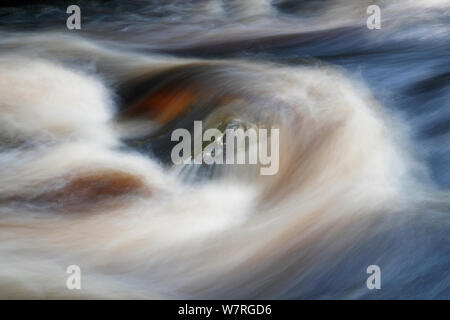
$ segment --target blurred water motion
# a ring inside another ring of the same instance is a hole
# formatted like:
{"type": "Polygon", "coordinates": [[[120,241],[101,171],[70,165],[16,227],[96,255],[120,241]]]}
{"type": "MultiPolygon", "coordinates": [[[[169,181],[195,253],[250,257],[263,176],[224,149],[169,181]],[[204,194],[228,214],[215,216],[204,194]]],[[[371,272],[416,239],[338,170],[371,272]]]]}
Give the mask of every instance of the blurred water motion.
{"type": "Polygon", "coordinates": [[[87,298],[136,298],[429,299],[450,299],[450,223],[450,75],[450,2],[445,0],[421,1],[298,1],[284,0],[206,1],[81,1],[81,30],[66,30],[68,2],[52,1],[0,7],[0,297],[5,298],[87,298]],[[173,166],[169,156],[174,144],[169,137],[176,128],[192,129],[195,120],[202,120],[206,128],[249,127],[280,128],[280,171],[275,176],[260,176],[254,165],[197,165],[173,166]],[[81,265],[84,289],[75,293],[65,288],[66,266],[81,265]],[[373,3],[381,6],[382,29],[368,30],[366,8],[373,3]],[[366,286],[368,265],[381,266],[382,290],[369,290],[366,286]]]}

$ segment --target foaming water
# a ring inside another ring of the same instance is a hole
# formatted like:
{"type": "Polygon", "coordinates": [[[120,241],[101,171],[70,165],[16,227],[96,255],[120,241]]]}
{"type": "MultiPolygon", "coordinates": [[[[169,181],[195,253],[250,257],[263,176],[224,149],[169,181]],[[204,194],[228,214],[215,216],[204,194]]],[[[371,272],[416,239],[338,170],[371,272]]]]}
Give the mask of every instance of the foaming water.
{"type": "MultiPolygon", "coordinates": [[[[445,63],[446,55],[438,50],[449,46],[438,41],[448,34],[436,12],[448,10],[447,1],[379,1],[386,9],[386,32],[376,39],[364,29],[366,2],[272,2],[254,1],[167,3],[152,2],[140,7],[135,2],[115,2],[113,8],[127,12],[120,20],[114,20],[115,10],[108,15],[87,13],[84,35],[65,35],[52,22],[31,33],[27,28],[38,22],[37,18],[21,16],[20,10],[4,21],[14,21],[14,28],[6,23],[0,46],[0,296],[7,298],[91,297],[128,298],[448,298],[449,229],[447,180],[448,161],[442,157],[440,170],[431,165],[415,133],[416,125],[433,117],[432,112],[412,119],[403,110],[410,104],[430,103],[446,116],[445,100],[449,89],[444,70],[434,71],[445,63]],[[260,176],[257,165],[172,166],[170,133],[177,128],[192,130],[194,120],[201,120],[211,129],[225,122],[280,128],[280,171],[274,176],[260,176]],[[382,290],[376,292],[366,289],[366,267],[376,264],[382,268],[382,290]],[[65,286],[67,265],[80,265],[83,290],[69,291],[65,286]],[[424,34],[424,43],[436,45],[428,51],[415,48],[405,53],[411,33],[424,34]],[[407,22],[408,12],[425,12],[413,27],[407,22]],[[413,70],[383,77],[392,70],[413,70]],[[424,31],[434,30],[432,39],[425,37],[424,31]],[[430,57],[427,66],[417,62],[430,57]],[[217,18],[213,24],[206,12],[217,18]]],[[[447,128],[437,136],[429,134],[430,145],[449,155],[447,146],[436,147],[448,138],[447,128]]],[[[47,17],[57,20],[58,7],[47,17]]]]}

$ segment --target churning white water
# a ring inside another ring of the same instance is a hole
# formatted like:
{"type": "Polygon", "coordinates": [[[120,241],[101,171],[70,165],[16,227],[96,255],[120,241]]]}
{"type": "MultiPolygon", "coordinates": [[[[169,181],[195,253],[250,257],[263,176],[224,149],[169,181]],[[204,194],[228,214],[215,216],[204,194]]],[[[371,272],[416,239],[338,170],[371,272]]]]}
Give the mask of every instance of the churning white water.
{"type": "MultiPolygon", "coordinates": [[[[367,85],[332,63],[283,64],[272,59],[249,62],[248,56],[208,59],[160,54],[200,45],[208,46],[209,38],[199,12],[192,17],[189,40],[175,44],[163,35],[180,35],[181,29],[169,26],[166,33],[157,30],[170,22],[165,20],[139,28],[140,36],[148,30],[150,47],[162,48],[158,54],[137,48],[123,40],[96,41],[95,34],[101,32],[101,23],[93,18],[94,36],[68,35],[53,30],[30,33],[11,32],[0,40],[0,209],[0,296],[4,298],[305,298],[367,298],[365,267],[379,263],[384,273],[383,281],[397,283],[403,273],[404,290],[383,293],[388,297],[409,297],[420,292],[408,291],[421,276],[439,274],[444,277],[422,291],[429,296],[446,297],[445,288],[438,283],[449,276],[440,272],[448,262],[448,243],[432,239],[407,227],[419,216],[439,211],[440,232],[448,235],[448,193],[430,186],[427,167],[415,154],[408,123],[391,110],[385,109],[367,85]],[[280,169],[275,176],[260,176],[253,166],[229,166],[208,171],[208,179],[192,179],[204,175],[204,167],[176,168],[166,161],[172,145],[167,138],[173,129],[203,119],[211,128],[218,125],[217,119],[230,119],[280,128],[280,169]],[[68,290],[65,285],[68,265],[79,265],[82,272],[82,290],[68,290]],[[443,253],[442,261],[421,260],[423,268],[412,268],[407,263],[408,255],[426,257],[433,246],[443,253]],[[150,109],[160,102],[165,107],[161,110],[150,109]]],[[[225,40],[285,33],[294,18],[275,15],[268,1],[246,1],[227,6],[203,2],[203,8],[221,16],[221,23],[232,21],[221,31],[214,28],[210,33],[225,40]],[[270,29],[271,20],[279,22],[270,29]]],[[[344,16],[334,24],[353,24],[358,15],[358,6],[341,1],[322,8],[322,16],[312,12],[307,20],[309,29],[332,16],[344,16]]],[[[390,17],[407,15],[394,4],[387,7],[390,17]]],[[[174,4],[172,17],[181,16],[182,4],[174,4]]],[[[342,27],[329,23],[316,30],[342,27]]],[[[407,4],[417,11],[418,1],[407,4]]],[[[444,2],[435,0],[435,7],[442,8],[444,2]]]]}

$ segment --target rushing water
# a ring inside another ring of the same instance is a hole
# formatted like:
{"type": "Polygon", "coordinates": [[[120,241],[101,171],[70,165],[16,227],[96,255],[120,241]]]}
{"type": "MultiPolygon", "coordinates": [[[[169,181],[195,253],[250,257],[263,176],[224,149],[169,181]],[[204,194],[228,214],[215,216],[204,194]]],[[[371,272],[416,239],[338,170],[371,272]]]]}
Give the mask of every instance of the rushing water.
{"type": "Polygon", "coordinates": [[[450,299],[450,104],[450,0],[384,1],[298,1],[284,0],[176,1],[81,1],[81,30],[66,29],[67,3],[47,0],[40,4],[0,7],[0,296],[6,298],[92,297],[115,298],[319,298],[356,299],[401,298],[450,299]],[[276,127],[280,129],[280,170],[275,176],[260,176],[253,166],[222,166],[172,165],[170,133],[178,127],[192,129],[193,120],[203,120],[210,128],[231,125],[276,127]],[[66,289],[66,267],[75,264],[82,268],[82,291],[66,289]],[[382,29],[368,30],[366,9],[371,3],[381,6],[382,29]],[[368,290],[366,267],[377,264],[381,269],[381,290],[368,290]]]}

